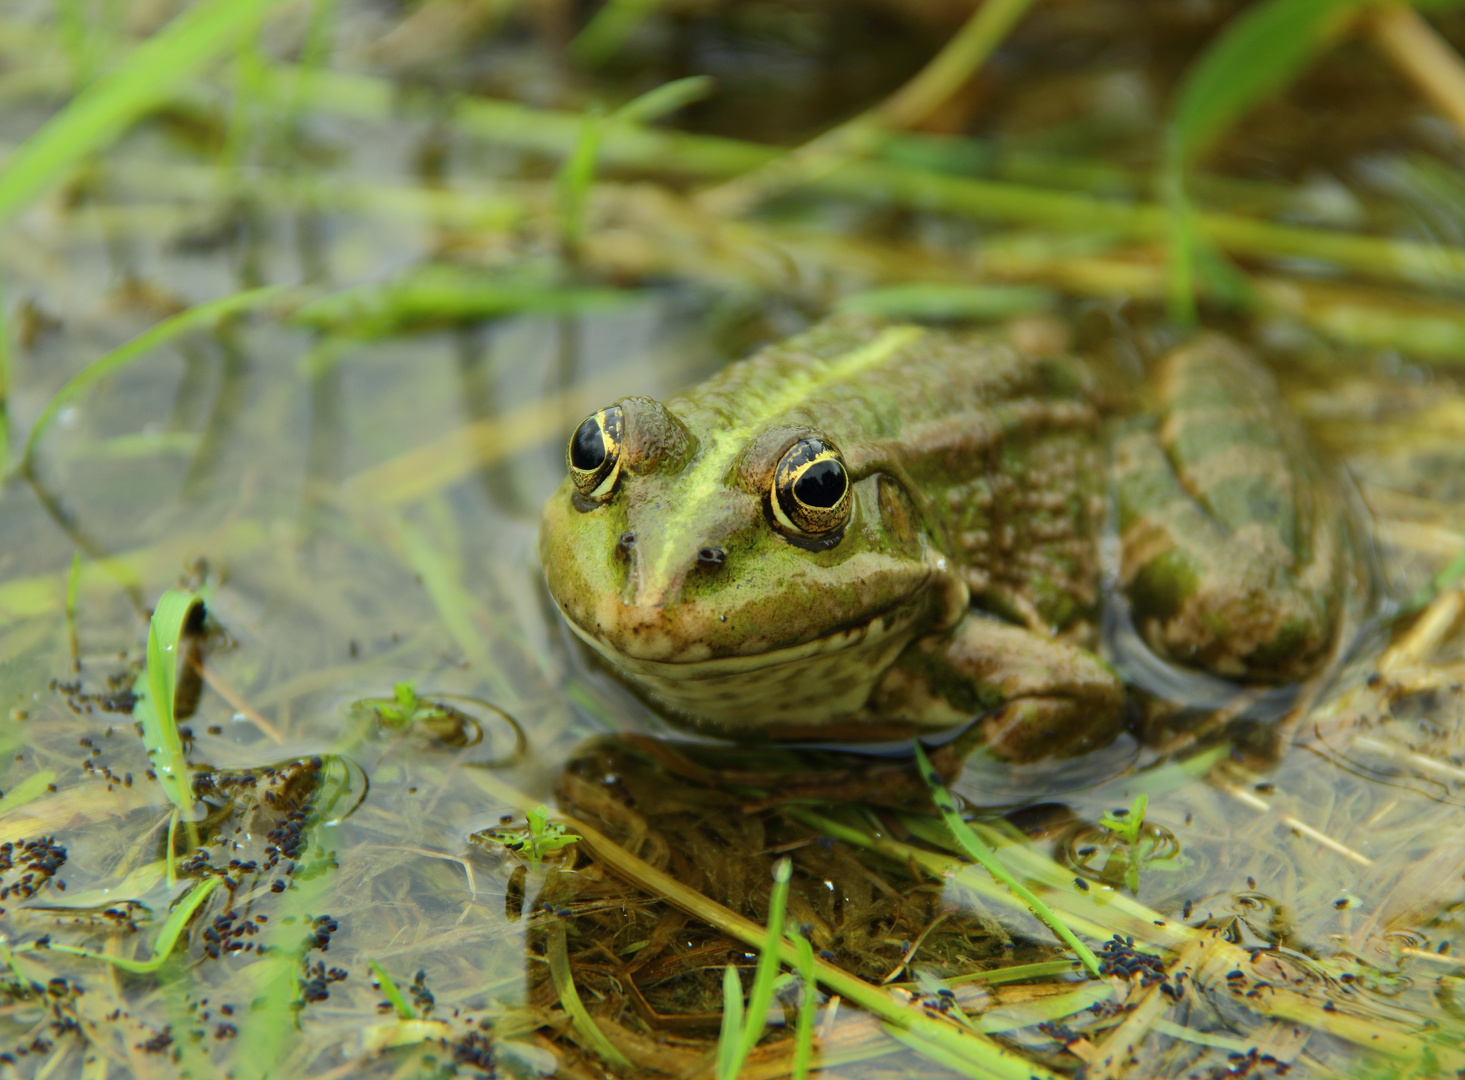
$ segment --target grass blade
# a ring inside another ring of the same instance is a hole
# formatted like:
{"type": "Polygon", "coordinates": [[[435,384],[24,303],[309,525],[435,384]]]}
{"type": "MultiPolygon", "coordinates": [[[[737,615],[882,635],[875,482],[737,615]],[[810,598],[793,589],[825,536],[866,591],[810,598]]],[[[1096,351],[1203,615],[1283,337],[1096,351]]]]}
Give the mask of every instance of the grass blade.
{"type": "Polygon", "coordinates": [[[806,937],[800,936],[794,939],[797,955],[796,967],[801,983],[801,995],[797,1014],[791,1075],[791,1080],[806,1080],[811,1063],[813,1026],[817,1003],[816,981],[812,946],[806,937]]]}
{"type": "Polygon", "coordinates": [[[913,1033],[890,1024],[883,1024],[882,1029],[892,1038],[902,1043],[921,1056],[972,1080],[994,1080],[994,1074],[978,1065],[971,1062],[943,1047],[913,1033]]]}
{"type": "Polygon", "coordinates": [[[9,384],[11,363],[10,340],[9,328],[5,310],[5,296],[3,288],[0,288],[0,481],[5,477],[9,466],[10,443],[9,384]]]}
{"type": "Polygon", "coordinates": [[[1245,111],[1284,86],[1327,44],[1344,30],[1351,16],[1366,0],[1262,0],[1231,20],[1203,54],[1188,70],[1179,89],[1167,141],[1167,154],[1161,186],[1168,204],[1170,271],[1169,296],[1172,317],[1187,323],[1195,321],[1196,262],[1200,244],[1195,214],[1185,190],[1185,172],[1245,111]]]}
{"type": "Polygon", "coordinates": [[[1071,947],[1092,976],[1100,977],[1099,964],[1094,954],[1058,917],[1051,909],[1016,878],[997,858],[960,816],[948,790],[935,772],[919,741],[914,741],[917,764],[933,793],[935,804],[953,835],[965,851],[1030,907],[1034,915],[1050,927],[1058,937],[1071,947]]]}
{"type": "Polygon", "coordinates": [[[33,475],[35,451],[41,439],[64,407],[95,383],[125,368],[155,348],[187,331],[268,302],[281,293],[282,287],[274,286],[246,291],[193,307],[162,321],[128,342],[89,364],[69,380],[47,403],[28,435],[21,457],[20,470],[27,476],[33,475]]]}
{"type": "Polygon", "coordinates": [[[161,597],[153,613],[148,632],[145,669],[139,676],[134,687],[137,698],[134,715],[142,725],[144,746],[159,783],[172,804],[184,816],[192,815],[194,802],[187,761],[177,729],[174,704],[179,656],[178,646],[189,619],[202,602],[195,594],[171,589],[161,597]]]}
{"type": "Polygon", "coordinates": [[[34,800],[47,791],[49,785],[55,781],[56,773],[52,770],[43,770],[27,777],[8,792],[0,796],[0,813],[13,810],[34,800]]]}
{"type": "Polygon", "coordinates": [[[584,234],[585,209],[597,170],[600,145],[608,127],[617,124],[646,124],[711,93],[715,83],[709,77],[690,77],[665,84],[638,96],[607,117],[594,104],[584,113],[574,147],[563,163],[556,179],[559,198],[561,248],[572,257],[577,253],[584,234]]]}
{"type": "Polygon", "coordinates": [[[354,339],[372,339],[411,331],[515,314],[568,314],[600,309],[627,302],[635,293],[602,287],[563,286],[547,280],[491,274],[431,262],[415,268],[393,281],[350,287],[305,303],[290,316],[290,322],[354,339]]]}
{"type": "Polygon", "coordinates": [[[1177,94],[1171,128],[1172,165],[1186,167],[1208,148],[1248,109],[1285,86],[1316,53],[1346,30],[1350,15],[1367,0],[1262,0],[1231,20],[1186,73],[1177,94]]]}
{"type": "Polygon", "coordinates": [[[596,1050],[604,1059],[623,1068],[631,1068],[631,1063],[609,1040],[590,1015],[580,998],[570,970],[565,927],[556,921],[547,928],[547,953],[552,980],[562,1006],[571,1017],[575,1028],[596,1050]]]}
{"type": "Polygon", "coordinates": [[[608,0],[569,44],[568,51],[577,62],[590,67],[598,66],[610,58],[640,23],[660,6],[663,0],[608,0]]]}
{"type": "Polygon", "coordinates": [[[47,186],[56,183],[73,163],[113,141],[131,124],[165,98],[174,83],[230,45],[234,37],[279,0],[203,0],[174,18],[169,24],[133,51],[120,67],[88,86],[16,151],[0,171],[0,226],[6,222],[47,186]]]}
{"type": "Polygon", "coordinates": [[[736,1074],[762,1035],[773,996],[773,984],[780,967],[779,946],[783,938],[783,924],[792,870],[791,860],[783,857],[773,869],[774,885],[770,898],[766,941],[761,950],[749,999],[746,1020],[739,1041],[732,1076],[736,1074]]]}
{"type": "Polygon", "coordinates": [[[369,967],[375,977],[382,992],[395,1011],[397,1017],[401,1020],[416,1020],[416,1012],[403,996],[394,981],[376,961],[368,961],[369,967]]]}
{"type": "Polygon", "coordinates": [[[740,1065],[739,1053],[743,1023],[743,1011],[742,988],[736,967],[729,963],[724,970],[723,985],[724,1008],[717,1050],[716,1080],[734,1080],[740,1065]]]}
{"type": "Polygon", "coordinates": [[[53,943],[49,945],[49,949],[103,961],[123,970],[137,974],[146,974],[158,971],[168,959],[193,914],[222,882],[222,878],[210,877],[197,883],[172,910],[154,940],[151,958],[141,961],[94,952],[79,947],[53,943]]]}
{"type": "Polygon", "coordinates": [[[842,163],[861,157],[878,147],[890,131],[914,127],[950,98],[984,63],[1030,6],[1033,0],[983,0],[965,24],[928,63],[896,92],[879,104],[746,175],[703,193],[699,199],[704,208],[723,215],[737,215],[795,186],[806,184],[839,168],[842,163]]]}

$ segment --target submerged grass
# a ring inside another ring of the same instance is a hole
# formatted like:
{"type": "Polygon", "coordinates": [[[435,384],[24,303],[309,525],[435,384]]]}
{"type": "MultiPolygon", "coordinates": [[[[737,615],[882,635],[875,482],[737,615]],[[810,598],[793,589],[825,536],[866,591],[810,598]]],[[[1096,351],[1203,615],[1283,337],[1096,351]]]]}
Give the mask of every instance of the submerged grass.
{"type": "Polygon", "coordinates": [[[562,1007],[571,1018],[577,1032],[609,1063],[629,1069],[632,1064],[606,1036],[586,1008],[575,985],[569,962],[565,930],[562,924],[555,922],[548,926],[546,932],[546,956],[555,990],[562,1007]]]}
{"type": "Polygon", "coordinates": [[[58,943],[49,943],[48,948],[103,962],[132,974],[152,974],[158,972],[170,958],[178,941],[185,931],[189,922],[209,897],[223,882],[218,878],[209,878],[196,883],[187,891],[172,909],[152,942],[151,957],[141,960],[91,951],[79,947],[58,943]]]}
{"type": "Polygon", "coordinates": [[[933,794],[936,806],[956,842],[991,874],[994,879],[1004,885],[1073,950],[1089,973],[1096,978],[1100,975],[1099,963],[1094,954],[1052,910],[998,861],[996,857],[964,820],[956,809],[953,799],[939,775],[933,768],[921,744],[917,740],[913,745],[917,763],[933,794]]]}
{"type": "Polygon", "coordinates": [[[219,322],[239,313],[262,306],[283,295],[282,287],[271,286],[241,292],[213,301],[197,305],[163,320],[132,340],[89,363],[50,398],[32,426],[24,445],[19,466],[24,475],[34,477],[36,450],[63,409],[75,401],[89,388],[125,369],[147,355],[154,349],[194,329],[219,322]]]}

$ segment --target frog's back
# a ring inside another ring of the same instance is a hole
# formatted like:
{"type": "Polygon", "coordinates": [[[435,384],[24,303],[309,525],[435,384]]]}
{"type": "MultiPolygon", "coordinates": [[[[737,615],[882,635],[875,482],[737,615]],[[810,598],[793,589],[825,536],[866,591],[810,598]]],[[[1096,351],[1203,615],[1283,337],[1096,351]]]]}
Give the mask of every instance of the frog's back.
{"type": "Polygon", "coordinates": [[[737,363],[670,406],[713,443],[702,451],[715,458],[720,444],[731,449],[793,429],[814,429],[839,446],[856,477],[884,472],[900,482],[889,497],[910,498],[914,518],[924,523],[924,539],[963,570],[976,604],[1019,622],[1056,631],[1092,616],[1098,602],[1097,540],[1104,510],[1098,412],[1090,374],[1080,360],[1020,351],[1000,331],[964,331],[839,317],[737,363]]]}

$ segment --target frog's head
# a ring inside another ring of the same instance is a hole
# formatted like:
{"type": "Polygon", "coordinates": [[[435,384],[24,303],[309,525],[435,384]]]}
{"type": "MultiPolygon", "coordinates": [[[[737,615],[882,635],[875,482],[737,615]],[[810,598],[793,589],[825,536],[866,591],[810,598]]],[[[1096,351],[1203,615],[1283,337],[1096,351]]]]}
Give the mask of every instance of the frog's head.
{"type": "Polygon", "coordinates": [[[781,415],[756,415],[758,400],[748,400],[744,416],[734,398],[690,398],[667,405],[633,396],[590,415],[573,432],[566,451],[568,478],[544,508],[539,545],[550,592],[576,633],[663,704],[724,730],[823,719],[859,709],[875,677],[918,631],[953,623],[967,604],[965,589],[927,538],[914,496],[870,446],[842,446],[839,435],[781,415]]]}

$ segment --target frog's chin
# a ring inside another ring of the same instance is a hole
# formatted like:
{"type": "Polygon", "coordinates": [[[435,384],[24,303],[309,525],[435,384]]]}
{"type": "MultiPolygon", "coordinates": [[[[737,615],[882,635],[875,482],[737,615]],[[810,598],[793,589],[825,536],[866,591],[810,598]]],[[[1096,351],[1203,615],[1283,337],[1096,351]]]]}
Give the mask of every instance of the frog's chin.
{"type": "Polygon", "coordinates": [[[788,727],[807,730],[849,721],[861,712],[880,677],[912,639],[929,611],[924,604],[910,603],[874,616],[867,621],[806,642],[746,655],[655,660],[629,656],[607,640],[566,618],[575,633],[656,703],[700,729],[734,738],[763,738],[770,730],[788,727]]]}

